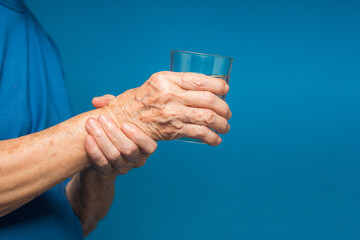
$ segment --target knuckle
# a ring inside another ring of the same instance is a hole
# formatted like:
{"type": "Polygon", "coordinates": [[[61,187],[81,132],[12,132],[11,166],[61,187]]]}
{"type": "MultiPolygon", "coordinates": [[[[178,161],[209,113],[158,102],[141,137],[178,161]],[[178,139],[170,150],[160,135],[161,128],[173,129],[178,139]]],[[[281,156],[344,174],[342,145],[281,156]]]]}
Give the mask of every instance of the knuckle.
{"type": "Polygon", "coordinates": [[[216,101],[216,96],[213,94],[209,92],[204,92],[202,93],[203,97],[202,95],[203,101],[204,101],[206,105],[212,106],[215,105],[216,101]]]}
{"type": "Polygon", "coordinates": [[[167,91],[169,90],[171,85],[170,81],[169,74],[168,72],[159,72],[154,74],[153,74],[149,80],[148,83],[152,88],[157,90],[158,91],[167,91]]]}
{"type": "Polygon", "coordinates": [[[111,120],[107,121],[107,124],[106,122],[105,126],[104,130],[107,132],[111,132],[115,131],[115,127],[114,123],[113,123],[111,118],[108,118],[111,120]]]}
{"type": "Polygon", "coordinates": [[[214,112],[212,111],[205,111],[207,112],[203,113],[203,117],[206,124],[212,124],[214,121],[216,116],[214,112]]]}
{"type": "Polygon", "coordinates": [[[198,77],[195,78],[194,79],[193,77],[192,82],[197,89],[200,89],[204,87],[204,82],[202,78],[198,77]]]}
{"type": "Polygon", "coordinates": [[[121,155],[119,151],[114,151],[116,150],[109,152],[107,156],[108,156],[109,160],[114,161],[114,160],[118,160],[119,159],[121,155]]]}
{"type": "Polygon", "coordinates": [[[153,73],[150,78],[151,79],[155,79],[162,73],[160,72],[155,72],[157,73],[153,73]]]}
{"type": "Polygon", "coordinates": [[[161,97],[163,99],[164,103],[166,103],[177,98],[177,97],[176,93],[170,90],[171,89],[166,89],[164,90],[163,91],[161,97]]]}
{"type": "Polygon", "coordinates": [[[137,149],[137,146],[134,144],[129,144],[124,146],[123,145],[123,149],[121,151],[123,155],[127,156],[131,156],[135,154],[137,149]]]}
{"type": "Polygon", "coordinates": [[[108,161],[104,159],[102,159],[100,160],[95,162],[95,163],[99,168],[104,169],[105,169],[108,164],[108,161]]]}
{"type": "Polygon", "coordinates": [[[165,127],[162,131],[164,135],[164,140],[172,140],[173,138],[176,134],[176,130],[174,128],[170,127],[165,127]]]}
{"type": "Polygon", "coordinates": [[[162,117],[170,122],[174,120],[178,116],[181,114],[178,109],[172,107],[168,105],[166,106],[165,106],[163,110],[161,112],[163,116],[162,117]]]}
{"type": "Polygon", "coordinates": [[[162,81],[162,80],[166,79],[166,78],[168,74],[168,72],[166,71],[159,71],[161,72],[154,73],[151,77],[151,79],[162,81]]]}
{"type": "Polygon", "coordinates": [[[180,133],[180,131],[172,126],[165,126],[161,131],[163,136],[162,139],[163,140],[167,140],[165,141],[176,139],[180,133]]]}
{"type": "Polygon", "coordinates": [[[204,126],[198,126],[196,130],[195,131],[195,137],[200,138],[200,139],[205,137],[207,134],[208,128],[204,126]]]}
{"type": "Polygon", "coordinates": [[[87,154],[88,154],[90,159],[93,161],[100,161],[101,157],[101,153],[100,152],[95,150],[96,149],[89,149],[88,151],[87,149],[87,154]]]}
{"type": "Polygon", "coordinates": [[[136,162],[135,166],[133,167],[137,168],[142,167],[145,165],[146,161],[144,160],[136,162]]]}
{"type": "Polygon", "coordinates": [[[158,76],[156,75],[151,75],[153,76],[149,79],[148,83],[151,84],[149,85],[156,89],[160,84],[161,83],[158,76]]]}
{"type": "Polygon", "coordinates": [[[201,74],[189,73],[187,73],[182,76],[181,80],[184,85],[192,85],[193,88],[198,89],[202,89],[204,86],[205,85],[203,77],[201,74]]]}
{"type": "Polygon", "coordinates": [[[172,121],[171,122],[171,131],[173,132],[181,129],[182,127],[183,129],[184,123],[181,121],[176,119],[172,121]]]}
{"type": "Polygon", "coordinates": [[[227,120],[225,123],[221,124],[219,131],[223,134],[226,134],[227,133],[229,129],[229,124],[228,126],[227,120]]]}

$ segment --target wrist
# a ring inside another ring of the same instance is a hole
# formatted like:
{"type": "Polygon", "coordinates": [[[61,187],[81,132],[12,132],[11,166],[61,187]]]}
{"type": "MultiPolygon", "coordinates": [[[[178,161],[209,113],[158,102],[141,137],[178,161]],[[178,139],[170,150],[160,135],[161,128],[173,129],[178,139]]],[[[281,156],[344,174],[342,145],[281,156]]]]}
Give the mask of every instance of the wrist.
{"type": "Polygon", "coordinates": [[[116,123],[119,128],[121,128],[121,125],[125,122],[131,122],[131,113],[128,108],[130,108],[128,106],[129,102],[133,102],[129,99],[131,96],[131,94],[129,94],[132,89],[130,89],[117,97],[107,105],[100,109],[104,112],[102,113],[107,115],[116,123]]]}
{"type": "Polygon", "coordinates": [[[155,140],[159,140],[163,138],[158,136],[156,128],[151,121],[151,113],[150,115],[146,113],[146,106],[145,106],[142,98],[136,95],[138,88],[128,90],[120,95],[115,99],[107,105],[102,108],[108,116],[112,118],[120,129],[122,124],[126,122],[134,124],[149,136],[155,140]]]}
{"type": "Polygon", "coordinates": [[[109,116],[116,124],[120,129],[121,127],[121,125],[125,122],[123,118],[123,115],[121,110],[112,106],[106,105],[108,106],[106,106],[102,108],[103,112],[102,114],[109,116]]]}
{"type": "Polygon", "coordinates": [[[136,119],[135,115],[139,108],[138,104],[136,104],[137,100],[136,102],[134,95],[134,90],[136,89],[130,89],[128,90],[117,97],[107,105],[102,108],[102,109],[108,116],[112,118],[112,120],[121,128],[122,123],[128,122],[132,123],[136,125],[139,125],[139,123],[136,119]]]}

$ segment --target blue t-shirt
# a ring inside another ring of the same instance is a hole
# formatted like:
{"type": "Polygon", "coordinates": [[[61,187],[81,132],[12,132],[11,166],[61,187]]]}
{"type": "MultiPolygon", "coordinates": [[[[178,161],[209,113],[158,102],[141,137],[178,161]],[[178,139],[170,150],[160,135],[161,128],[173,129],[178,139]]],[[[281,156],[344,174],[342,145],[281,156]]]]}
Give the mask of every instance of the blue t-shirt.
{"type": "MultiPolygon", "coordinates": [[[[46,35],[41,27],[25,6],[21,0],[0,0],[0,133],[0,140],[15,138],[32,133],[37,132],[54,125],[71,117],[71,111],[63,80],[63,74],[58,52],[50,38],[46,35]]],[[[65,194],[65,183],[61,183],[20,208],[0,218],[0,240],[17,239],[82,239],[83,235],[80,221],[74,213],[65,194]]]]}

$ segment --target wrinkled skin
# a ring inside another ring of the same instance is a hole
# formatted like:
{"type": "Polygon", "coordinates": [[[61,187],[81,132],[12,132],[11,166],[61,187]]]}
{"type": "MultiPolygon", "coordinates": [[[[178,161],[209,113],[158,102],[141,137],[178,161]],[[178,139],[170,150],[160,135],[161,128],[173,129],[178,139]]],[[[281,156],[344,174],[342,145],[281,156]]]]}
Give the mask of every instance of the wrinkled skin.
{"type": "MultiPolygon", "coordinates": [[[[148,158],[157,148],[157,143],[134,124],[128,123],[123,123],[120,129],[112,119],[106,115],[101,115],[97,118],[89,118],[86,122],[85,126],[89,135],[84,138],[84,147],[89,158],[92,163],[94,168],[98,173],[106,175],[121,175],[126,174],[129,170],[143,166],[148,158]]],[[[108,94],[101,97],[97,97],[93,99],[92,103],[95,108],[100,108],[106,106],[116,97],[108,94]]]]}
{"type": "MultiPolygon", "coordinates": [[[[54,126],[39,132],[12,139],[0,141],[1,172],[0,191],[0,216],[4,216],[25,204],[49,189],[68,178],[74,176],[65,189],[71,205],[80,217],[86,229],[92,229],[108,210],[112,200],[113,188],[106,188],[108,181],[115,181],[114,175],[102,175],[88,167],[93,166],[86,154],[83,140],[90,134],[85,129],[86,121],[90,119],[101,121],[100,115],[110,116],[117,128],[127,131],[122,125],[128,123],[135,125],[154,140],[169,140],[184,137],[197,138],[213,146],[220,144],[221,138],[207,127],[215,128],[221,135],[229,131],[227,120],[232,116],[227,104],[215,95],[225,95],[229,89],[226,83],[222,80],[209,77],[199,74],[187,73],[160,72],[153,75],[142,86],[128,91],[118,96],[108,105],[98,109],[80,114],[54,126]]],[[[131,167],[140,166],[144,161],[136,165],[126,166],[119,164],[118,172],[124,173],[131,167]]],[[[152,152],[156,147],[154,143],[148,153],[152,152]]],[[[133,154],[129,151],[129,158],[125,161],[130,161],[133,154]]],[[[124,134],[131,139],[136,137],[124,134]]],[[[117,157],[111,154],[107,157],[117,157]]],[[[103,127],[107,126],[105,121],[103,127]]],[[[120,149],[120,153],[125,151],[120,149]]]]}
{"type": "Polygon", "coordinates": [[[114,120],[122,120],[119,122],[129,122],[136,125],[149,136],[155,140],[172,140],[182,137],[197,138],[210,145],[214,146],[221,143],[221,139],[215,132],[211,131],[208,127],[215,129],[221,134],[225,134],[229,131],[230,127],[227,120],[231,118],[231,112],[227,103],[215,95],[223,95],[227,93],[229,88],[226,82],[220,79],[209,77],[201,74],[191,73],[159,72],[154,74],[140,87],[129,90],[118,96],[106,106],[104,108],[114,120]]]}

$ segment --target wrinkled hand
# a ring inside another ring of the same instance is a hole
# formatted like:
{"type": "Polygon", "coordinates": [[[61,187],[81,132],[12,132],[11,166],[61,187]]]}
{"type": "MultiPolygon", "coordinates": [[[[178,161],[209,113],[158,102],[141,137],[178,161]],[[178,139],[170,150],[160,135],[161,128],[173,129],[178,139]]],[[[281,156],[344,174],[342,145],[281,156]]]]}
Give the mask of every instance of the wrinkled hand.
{"type": "Polygon", "coordinates": [[[136,125],[155,140],[170,140],[182,137],[186,137],[199,139],[208,144],[214,146],[221,143],[221,139],[219,135],[209,129],[208,127],[215,129],[221,134],[225,134],[229,131],[230,127],[227,120],[231,118],[231,112],[227,103],[215,95],[223,95],[227,93],[229,89],[228,85],[224,80],[210,77],[202,74],[190,73],[166,72],[159,72],[154,74],[140,87],[133,89],[127,91],[117,97],[104,108],[120,125],[123,122],[130,122],[136,125]]]}
{"type": "MultiPolygon", "coordinates": [[[[97,119],[93,118],[89,118],[86,123],[86,129],[89,135],[85,137],[84,145],[88,156],[97,171],[105,175],[112,175],[125,174],[131,169],[143,166],[148,158],[156,149],[157,143],[132,123],[126,123],[122,124],[120,129],[110,117],[106,115],[100,115],[97,119]]],[[[93,99],[92,103],[95,108],[100,108],[108,104],[116,97],[109,95],[105,95],[102,97],[97,97],[93,99]]]]}

